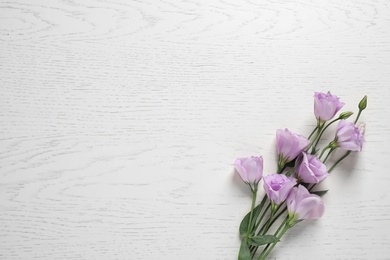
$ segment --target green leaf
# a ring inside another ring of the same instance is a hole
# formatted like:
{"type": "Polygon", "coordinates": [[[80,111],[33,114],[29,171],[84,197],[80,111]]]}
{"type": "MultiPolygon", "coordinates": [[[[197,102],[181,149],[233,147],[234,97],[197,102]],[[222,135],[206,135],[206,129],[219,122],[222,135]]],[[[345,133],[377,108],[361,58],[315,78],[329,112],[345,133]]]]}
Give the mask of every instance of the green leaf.
{"type": "Polygon", "coordinates": [[[310,193],[315,194],[321,197],[327,193],[329,191],[327,190],[324,190],[320,191],[313,191],[310,193]]]}
{"type": "Polygon", "coordinates": [[[248,241],[250,245],[257,246],[259,246],[272,243],[278,242],[279,240],[276,236],[272,235],[262,235],[260,236],[250,237],[248,241]]]}
{"type": "MultiPolygon", "coordinates": [[[[250,211],[243,219],[241,222],[239,229],[239,232],[241,237],[245,237],[248,229],[248,227],[250,216],[250,211]]],[[[254,208],[253,213],[252,220],[253,218],[252,224],[252,228],[253,226],[255,221],[258,217],[260,213],[261,210],[260,205],[259,205],[254,208]]]]}
{"type": "Polygon", "coordinates": [[[241,244],[239,253],[238,260],[250,260],[252,259],[248,243],[244,240],[246,239],[242,239],[242,243],[241,244]]]}

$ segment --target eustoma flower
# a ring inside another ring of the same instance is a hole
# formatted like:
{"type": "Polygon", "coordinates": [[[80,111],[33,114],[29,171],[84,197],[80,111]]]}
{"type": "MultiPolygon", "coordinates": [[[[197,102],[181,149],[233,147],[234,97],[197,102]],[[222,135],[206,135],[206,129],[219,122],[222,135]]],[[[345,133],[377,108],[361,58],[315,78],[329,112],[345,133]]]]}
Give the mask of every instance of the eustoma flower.
{"type": "Polygon", "coordinates": [[[263,173],[263,159],[262,157],[250,156],[252,157],[242,158],[236,159],[234,163],[235,168],[244,182],[248,184],[257,184],[261,180],[263,173]]]}
{"type": "Polygon", "coordinates": [[[314,96],[314,113],[317,119],[317,123],[307,139],[286,129],[276,131],[276,146],[278,158],[277,165],[277,172],[263,177],[263,157],[250,157],[237,159],[234,164],[237,171],[243,181],[251,186],[252,198],[251,211],[242,219],[239,230],[241,241],[238,260],[266,260],[270,253],[286,232],[296,224],[304,220],[318,219],[323,216],[325,210],[324,203],[320,196],[324,195],[328,190],[312,191],[316,184],[325,179],[333,169],[353,151],[361,151],[364,140],[365,124],[356,125],[362,112],[367,106],[367,99],[366,95],[358,104],[359,111],[353,123],[345,120],[351,116],[353,112],[342,112],[334,120],[335,116],[344,105],[337,96],[316,92],[314,96]],[[329,130],[329,126],[339,121],[334,139],[321,149],[323,133],[329,130]],[[333,162],[329,169],[325,164],[332,153],[338,147],[346,150],[343,155],[333,162]],[[258,183],[263,178],[263,186],[266,193],[260,203],[256,205],[258,188],[258,183]],[[277,229],[274,225],[282,215],[286,216],[277,229]],[[322,161],[324,153],[328,152],[326,156],[322,161]],[[258,248],[262,251],[257,252],[258,248]],[[290,176],[294,174],[295,178],[290,176]]]}
{"type": "Polygon", "coordinates": [[[296,173],[299,179],[306,183],[317,183],[321,181],[326,178],[329,174],[328,174],[326,166],[316,157],[318,156],[308,154],[304,152],[303,152],[298,166],[296,169],[296,173]]]}
{"type": "Polygon", "coordinates": [[[361,151],[363,143],[365,142],[363,134],[364,134],[364,125],[361,125],[361,128],[357,127],[353,122],[350,122],[345,120],[341,120],[338,125],[337,127],[336,134],[336,146],[349,151],[361,151]]]}
{"type": "Polygon", "coordinates": [[[315,92],[314,99],[314,110],[315,116],[318,120],[323,122],[332,119],[336,114],[344,105],[344,103],[340,102],[338,97],[333,95],[329,93],[327,94],[319,92],[315,92]]]}
{"type": "Polygon", "coordinates": [[[299,186],[294,188],[291,192],[286,201],[289,214],[290,224],[298,220],[302,220],[317,219],[321,217],[324,213],[324,204],[320,196],[314,194],[310,194],[308,190],[302,185],[297,185],[299,186]]]}
{"type": "Polygon", "coordinates": [[[294,133],[290,131],[286,128],[285,130],[280,130],[282,129],[277,130],[276,134],[277,144],[277,152],[279,157],[278,164],[278,168],[279,168],[278,172],[283,168],[285,164],[295,159],[301,152],[307,148],[310,143],[308,139],[300,135],[294,133]]]}
{"type": "Polygon", "coordinates": [[[263,179],[264,183],[263,185],[267,195],[271,202],[277,205],[278,205],[285,201],[290,192],[297,182],[295,178],[291,177],[287,177],[286,175],[282,174],[269,174],[271,175],[264,176],[263,179]]]}

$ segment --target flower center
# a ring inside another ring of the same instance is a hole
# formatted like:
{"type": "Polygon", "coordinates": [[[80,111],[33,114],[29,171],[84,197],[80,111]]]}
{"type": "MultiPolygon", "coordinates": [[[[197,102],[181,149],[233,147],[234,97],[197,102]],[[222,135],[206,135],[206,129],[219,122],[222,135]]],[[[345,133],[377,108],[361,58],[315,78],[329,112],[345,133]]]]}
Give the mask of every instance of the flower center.
{"type": "Polygon", "coordinates": [[[273,190],[276,191],[281,190],[279,189],[283,186],[284,182],[273,181],[272,180],[270,185],[273,190]]]}

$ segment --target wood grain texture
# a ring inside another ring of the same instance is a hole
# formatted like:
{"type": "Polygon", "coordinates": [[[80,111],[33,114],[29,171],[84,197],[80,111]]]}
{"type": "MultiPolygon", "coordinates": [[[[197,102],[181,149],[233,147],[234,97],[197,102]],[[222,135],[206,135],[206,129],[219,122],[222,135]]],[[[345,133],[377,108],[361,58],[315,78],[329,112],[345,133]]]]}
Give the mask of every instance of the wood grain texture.
{"type": "Polygon", "coordinates": [[[269,259],[389,259],[390,196],[388,190],[390,179],[386,162],[390,155],[390,126],[388,118],[390,91],[390,9],[388,0],[332,1],[297,0],[283,1],[201,1],[139,0],[89,1],[13,1],[1,0],[0,8],[0,259],[236,259],[239,246],[238,224],[250,205],[249,192],[233,173],[232,161],[237,157],[255,154],[264,155],[266,173],[275,171],[274,133],[276,129],[286,127],[306,135],[313,128],[312,96],[314,91],[332,91],[346,103],[345,110],[354,110],[363,95],[368,95],[369,107],[362,117],[367,125],[365,150],[347,159],[324,184],[331,189],[325,198],[326,214],[320,221],[302,224],[289,232],[269,259]]]}

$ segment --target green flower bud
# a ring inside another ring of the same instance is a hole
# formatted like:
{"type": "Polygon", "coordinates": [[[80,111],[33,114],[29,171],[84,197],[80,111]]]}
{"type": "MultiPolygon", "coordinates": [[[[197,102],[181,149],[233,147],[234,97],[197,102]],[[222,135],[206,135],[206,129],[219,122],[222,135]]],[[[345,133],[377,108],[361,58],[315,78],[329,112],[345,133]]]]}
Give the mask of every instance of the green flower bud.
{"type": "Polygon", "coordinates": [[[359,103],[358,107],[360,111],[364,110],[367,106],[367,96],[364,96],[363,98],[359,103]]]}
{"type": "Polygon", "coordinates": [[[353,113],[354,112],[349,111],[348,112],[344,112],[339,115],[339,119],[346,119],[350,117],[353,113]]]}

